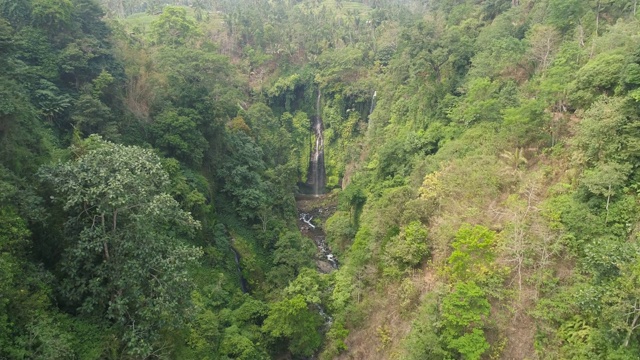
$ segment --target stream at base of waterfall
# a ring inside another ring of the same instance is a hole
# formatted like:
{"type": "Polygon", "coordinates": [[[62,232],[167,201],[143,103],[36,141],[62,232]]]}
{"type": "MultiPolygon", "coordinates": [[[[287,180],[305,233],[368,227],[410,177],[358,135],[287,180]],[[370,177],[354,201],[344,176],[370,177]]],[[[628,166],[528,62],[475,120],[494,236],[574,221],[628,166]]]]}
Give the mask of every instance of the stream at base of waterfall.
{"type": "Polygon", "coordinates": [[[298,226],[302,234],[313,242],[317,248],[316,261],[316,265],[319,271],[323,273],[328,273],[338,268],[339,264],[338,260],[326,242],[326,235],[321,227],[316,224],[323,224],[330,215],[335,211],[335,206],[327,205],[323,204],[323,196],[312,198],[300,198],[297,200],[298,214],[298,226]]]}
{"type": "MultiPolygon", "coordinates": [[[[322,195],[310,196],[299,196],[295,199],[298,211],[298,227],[303,235],[314,243],[317,249],[315,260],[317,270],[322,273],[327,274],[339,268],[339,263],[337,259],[326,242],[326,235],[322,226],[326,221],[337,209],[334,201],[325,201],[331,195],[322,195]]],[[[324,319],[325,331],[329,330],[333,322],[333,319],[320,304],[316,304],[315,306],[320,316],[324,319]]],[[[315,357],[309,358],[314,360],[315,357]]]]}

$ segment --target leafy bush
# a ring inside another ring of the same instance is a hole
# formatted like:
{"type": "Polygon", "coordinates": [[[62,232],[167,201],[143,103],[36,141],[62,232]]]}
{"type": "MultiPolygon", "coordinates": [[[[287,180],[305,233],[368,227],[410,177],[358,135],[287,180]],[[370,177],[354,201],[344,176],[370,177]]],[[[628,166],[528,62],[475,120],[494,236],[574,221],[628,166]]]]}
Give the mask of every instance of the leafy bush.
{"type": "MultiPolygon", "coordinates": [[[[391,238],[391,239],[386,245],[384,251],[388,266],[394,267],[402,271],[408,268],[417,266],[430,252],[430,247],[427,241],[427,228],[418,221],[414,221],[401,230],[400,234],[391,238]]],[[[385,271],[390,270],[385,267],[385,271]]]]}

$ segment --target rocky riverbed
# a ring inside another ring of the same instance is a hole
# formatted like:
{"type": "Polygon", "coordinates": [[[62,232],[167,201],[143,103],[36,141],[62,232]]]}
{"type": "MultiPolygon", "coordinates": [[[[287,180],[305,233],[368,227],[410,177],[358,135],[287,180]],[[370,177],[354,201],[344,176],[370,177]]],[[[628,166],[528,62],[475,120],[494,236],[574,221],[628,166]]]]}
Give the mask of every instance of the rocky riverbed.
{"type": "Polygon", "coordinates": [[[329,273],[339,267],[339,259],[337,259],[326,242],[326,235],[323,228],[324,224],[329,217],[336,211],[336,207],[332,198],[329,194],[320,196],[302,196],[297,198],[298,218],[298,226],[302,234],[313,242],[317,248],[316,261],[316,265],[319,271],[325,273],[329,273]]]}

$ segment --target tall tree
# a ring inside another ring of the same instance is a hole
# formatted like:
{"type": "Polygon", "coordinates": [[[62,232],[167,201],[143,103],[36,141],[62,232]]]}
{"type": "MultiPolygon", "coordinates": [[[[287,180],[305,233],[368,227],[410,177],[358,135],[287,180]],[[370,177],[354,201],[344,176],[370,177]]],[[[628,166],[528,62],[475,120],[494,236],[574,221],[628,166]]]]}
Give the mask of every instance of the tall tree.
{"type": "Polygon", "coordinates": [[[190,215],[181,210],[178,203],[166,193],[170,181],[158,158],[151,151],[132,146],[116,145],[93,135],[84,145],[91,150],[76,148],[78,154],[87,151],[76,160],[41,169],[40,176],[55,188],[55,197],[69,216],[64,228],[71,242],[64,252],[62,288],[63,295],[83,313],[100,316],[114,323],[121,333],[128,354],[138,357],[148,357],[161,341],[161,331],[181,325],[185,318],[190,296],[190,284],[185,270],[199,255],[199,250],[184,243],[184,239],[190,238],[199,225],[190,215]]]}

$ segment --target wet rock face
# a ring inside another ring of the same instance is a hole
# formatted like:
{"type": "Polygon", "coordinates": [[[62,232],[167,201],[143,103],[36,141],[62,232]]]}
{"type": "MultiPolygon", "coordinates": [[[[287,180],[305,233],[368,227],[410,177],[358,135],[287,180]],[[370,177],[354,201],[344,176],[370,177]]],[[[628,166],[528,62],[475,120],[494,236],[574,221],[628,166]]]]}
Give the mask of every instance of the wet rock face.
{"type": "Polygon", "coordinates": [[[327,261],[320,260],[316,260],[316,264],[318,271],[322,272],[323,273],[328,273],[332,272],[335,268],[332,264],[327,261]]]}
{"type": "Polygon", "coordinates": [[[317,196],[324,193],[326,184],[326,173],[324,159],[324,148],[323,127],[323,123],[320,111],[320,105],[321,93],[319,89],[316,106],[316,114],[313,118],[313,123],[312,128],[315,138],[314,146],[310,153],[308,176],[306,185],[310,189],[312,194],[317,196]]]}

